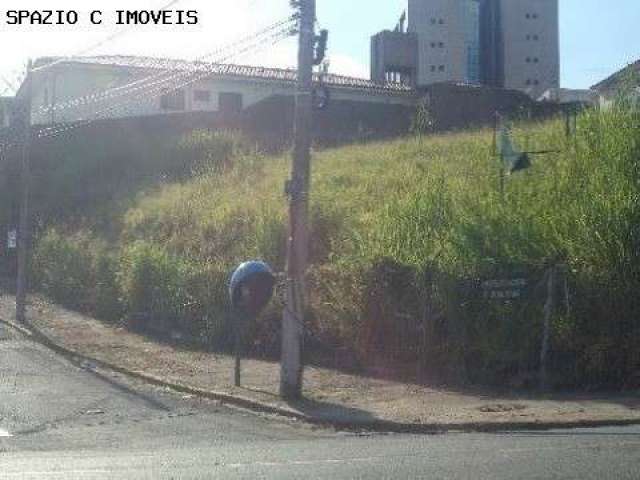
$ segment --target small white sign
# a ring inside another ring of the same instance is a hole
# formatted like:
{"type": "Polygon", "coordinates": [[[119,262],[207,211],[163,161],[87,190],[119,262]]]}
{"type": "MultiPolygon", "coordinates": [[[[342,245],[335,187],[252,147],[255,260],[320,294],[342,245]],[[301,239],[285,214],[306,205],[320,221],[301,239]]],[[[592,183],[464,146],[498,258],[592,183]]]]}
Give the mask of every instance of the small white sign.
{"type": "Polygon", "coordinates": [[[11,230],[8,232],[7,245],[9,249],[16,249],[17,247],[17,231],[15,230],[11,230]]]}

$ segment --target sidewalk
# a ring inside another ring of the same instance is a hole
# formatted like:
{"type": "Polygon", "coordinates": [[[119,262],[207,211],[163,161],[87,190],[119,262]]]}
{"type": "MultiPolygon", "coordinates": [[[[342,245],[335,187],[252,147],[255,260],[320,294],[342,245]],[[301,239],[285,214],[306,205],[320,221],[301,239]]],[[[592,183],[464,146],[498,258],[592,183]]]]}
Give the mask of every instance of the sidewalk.
{"type": "MultiPolygon", "coordinates": [[[[121,328],[111,327],[91,318],[52,304],[40,297],[31,297],[28,317],[31,324],[54,343],[66,349],[128,371],[223,396],[239,397],[272,410],[287,412],[294,416],[317,422],[356,427],[416,431],[446,429],[495,429],[576,426],[640,422],[640,394],[607,396],[571,395],[537,397],[528,395],[501,396],[479,391],[457,391],[351,375],[315,367],[306,367],[304,379],[304,402],[286,403],[277,397],[279,382],[279,365],[268,361],[248,360],[243,362],[242,378],[243,388],[233,387],[233,358],[227,355],[193,351],[183,348],[159,343],[121,328]]],[[[12,321],[14,317],[14,297],[5,295],[0,298],[0,319],[12,321]]]]}

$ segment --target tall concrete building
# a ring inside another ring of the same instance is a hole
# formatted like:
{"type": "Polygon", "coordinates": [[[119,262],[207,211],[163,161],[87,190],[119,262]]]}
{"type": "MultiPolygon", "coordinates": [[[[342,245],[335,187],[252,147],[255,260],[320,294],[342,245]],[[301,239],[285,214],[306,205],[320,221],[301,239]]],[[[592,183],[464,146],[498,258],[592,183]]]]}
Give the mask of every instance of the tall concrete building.
{"type": "Polygon", "coordinates": [[[469,83],[476,83],[480,82],[479,69],[480,35],[480,5],[478,0],[408,0],[408,32],[417,34],[418,40],[418,52],[417,85],[423,85],[446,81],[453,81],[469,83]]]}
{"type": "Polygon", "coordinates": [[[501,0],[493,3],[499,3],[499,21],[498,25],[501,36],[498,53],[503,67],[497,72],[503,87],[522,90],[537,98],[550,88],[558,88],[560,83],[559,26],[558,0],[501,0]]]}
{"type": "MultiPolygon", "coordinates": [[[[407,0],[408,24],[405,32],[401,23],[394,33],[394,42],[400,49],[402,44],[398,35],[412,36],[417,45],[416,65],[403,64],[403,81],[407,83],[406,72],[414,72],[413,84],[420,86],[441,82],[450,82],[486,85],[521,90],[536,98],[548,89],[559,87],[559,33],[558,0],[407,0]]],[[[395,77],[386,75],[397,57],[393,45],[383,48],[372,48],[372,76],[374,80],[382,81],[395,77]]]]}

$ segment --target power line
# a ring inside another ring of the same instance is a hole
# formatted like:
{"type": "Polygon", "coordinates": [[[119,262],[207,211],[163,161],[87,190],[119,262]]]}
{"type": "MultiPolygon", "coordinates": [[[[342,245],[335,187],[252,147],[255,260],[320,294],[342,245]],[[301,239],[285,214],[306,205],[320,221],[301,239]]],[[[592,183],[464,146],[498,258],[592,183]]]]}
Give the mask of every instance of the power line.
{"type": "Polygon", "coordinates": [[[192,62],[192,68],[182,72],[166,71],[166,61],[160,59],[141,64],[140,68],[154,69],[158,67],[161,71],[129,83],[98,92],[96,92],[72,99],[57,105],[51,105],[40,107],[36,113],[41,114],[57,113],[67,109],[99,102],[129,95],[133,93],[152,86],[170,81],[174,78],[190,73],[207,66],[197,64],[215,55],[220,55],[233,48],[239,48],[244,44],[255,41],[259,36],[267,34],[276,29],[285,26],[293,21],[296,17],[287,17],[259,31],[220,47],[213,51],[202,55],[192,62]]]}
{"type": "MultiPolygon", "coordinates": [[[[96,121],[105,119],[116,116],[126,116],[131,110],[135,106],[151,100],[160,95],[165,94],[169,91],[174,91],[194,83],[203,78],[210,76],[213,71],[207,71],[199,75],[183,82],[183,83],[171,85],[169,89],[162,85],[135,98],[131,101],[124,101],[93,113],[91,115],[98,118],[85,119],[62,126],[50,127],[50,129],[45,129],[40,135],[41,138],[54,137],[62,133],[88,125],[96,121]]],[[[288,36],[281,35],[273,39],[272,44],[288,36]]],[[[261,48],[268,46],[267,42],[263,41],[256,45],[261,48]]],[[[231,55],[224,59],[226,61],[234,55],[231,55]]]]}
{"type": "MultiPolygon", "coordinates": [[[[40,107],[38,113],[50,113],[52,108],[54,112],[57,112],[80,105],[86,105],[100,101],[122,96],[145,87],[153,85],[158,82],[152,83],[148,83],[166,76],[172,77],[179,74],[167,70],[167,61],[160,59],[152,60],[147,58],[146,62],[140,65],[141,68],[158,69],[162,71],[126,84],[72,99],[60,104],[53,106],[40,107]]],[[[228,49],[230,49],[253,40],[260,35],[265,34],[285,23],[290,22],[290,17],[267,27],[260,31],[252,34],[220,47],[213,51],[199,57],[191,63],[195,66],[191,70],[197,70],[197,62],[200,62],[214,55],[218,55],[228,49]]]]}
{"type": "MultiPolygon", "coordinates": [[[[33,69],[32,72],[37,72],[46,70],[66,61],[71,58],[78,56],[85,55],[97,49],[123,35],[131,31],[135,26],[131,26],[125,27],[109,35],[105,38],[94,44],[86,48],[81,50],[74,55],[60,58],[52,62],[33,69]]],[[[171,0],[171,1],[158,9],[162,10],[166,10],[180,2],[182,0],[171,0]]]]}
{"type": "MultiPolygon", "coordinates": [[[[156,87],[146,92],[142,92],[135,97],[134,102],[123,101],[116,105],[113,105],[92,114],[99,115],[122,112],[150,97],[166,92],[166,87],[170,87],[174,90],[195,82],[214,73],[219,64],[229,60],[235,56],[244,54],[251,50],[262,49],[274,44],[294,34],[293,23],[298,17],[294,15],[278,22],[260,31],[235,42],[204,55],[200,58],[207,58],[215,53],[224,54],[214,60],[218,64],[204,65],[199,65],[184,72],[162,72],[134,82],[143,84],[133,89],[125,90],[122,95],[130,96],[133,92],[142,88],[156,87]],[[147,85],[143,82],[163,76],[168,78],[147,85]],[[184,82],[181,84],[167,85],[167,83],[175,80],[184,82]],[[230,47],[234,47],[236,51],[224,52],[230,47]],[[188,81],[188,77],[195,73],[200,72],[188,81]],[[281,27],[276,29],[273,34],[274,27],[281,27]],[[266,37],[265,33],[272,33],[266,37]],[[246,42],[253,39],[251,43],[246,42]]],[[[65,125],[59,125],[39,130],[39,138],[52,138],[69,131],[92,123],[103,118],[87,119],[65,125]]],[[[5,152],[13,147],[19,146],[19,143],[11,142],[0,144],[0,152],[5,152]]],[[[71,102],[77,103],[78,98],[71,102]]],[[[131,83],[122,87],[129,87],[131,83]]]]}
{"type": "Polygon", "coordinates": [[[215,60],[217,61],[210,65],[199,65],[197,69],[179,73],[161,81],[155,82],[150,85],[144,85],[135,89],[154,87],[140,93],[132,101],[124,100],[117,104],[89,114],[93,116],[104,116],[101,118],[84,119],[65,125],[45,128],[41,130],[39,136],[43,138],[55,137],[62,133],[85,126],[118,113],[125,113],[135,105],[158,96],[184,87],[194,83],[215,73],[220,64],[234,57],[253,50],[265,48],[291,36],[292,32],[289,28],[282,28],[266,37],[257,37],[252,43],[215,60]],[[171,80],[180,82],[167,85],[171,80]]]}
{"type": "Polygon", "coordinates": [[[4,89],[2,93],[3,95],[6,91],[11,90],[17,90],[17,89],[16,85],[12,84],[4,75],[0,74],[0,80],[2,80],[5,84],[7,88],[4,89]]]}
{"type": "MultiPolygon", "coordinates": [[[[183,72],[173,76],[160,82],[156,82],[157,85],[152,89],[137,95],[132,103],[125,100],[116,105],[112,105],[96,112],[92,112],[91,115],[98,115],[114,113],[119,109],[123,107],[128,108],[159,93],[163,94],[167,92],[167,87],[171,87],[171,90],[175,90],[184,86],[195,82],[209,75],[214,72],[217,65],[211,65],[203,71],[200,69],[200,74],[188,79],[193,73],[192,71],[183,72]],[[178,80],[184,82],[180,84],[166,85],[169,80],[178,80]]],[[[64,126],[58,126],[45,129],[41,132],[41,137],[46,137],[63,130],[68,130],[76,128],[82,125],[86,125],[97,119],[80,120],[81,125],[77,122],[64,126]]],[[[266,48],[268,38],[257,38],[255,42],[239,51],[232,52],[225,57],[217,59],[219,61],[225,61],[237,55],[258,47],[266,48]]],[[[272,44],[286,37],[282,32],[277,32],[273,35],[272,44]]],[[[290,32],[285,32],[287,37],[290,32]]]]}

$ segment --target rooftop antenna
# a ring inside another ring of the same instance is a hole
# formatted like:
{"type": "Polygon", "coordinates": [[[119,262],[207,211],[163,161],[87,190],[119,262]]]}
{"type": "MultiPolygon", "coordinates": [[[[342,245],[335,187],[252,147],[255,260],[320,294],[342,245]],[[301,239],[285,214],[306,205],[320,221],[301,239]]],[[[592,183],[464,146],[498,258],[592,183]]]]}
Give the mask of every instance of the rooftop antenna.
{"type": "Polygon", "coordinates": [[[405,26],[407,14],[406,16],[406,10],[404,10],[399,20],[399,24],[398,25],[400,34],[401,33],[405,33],[405,26]]]}

